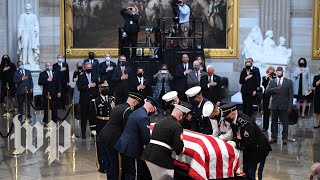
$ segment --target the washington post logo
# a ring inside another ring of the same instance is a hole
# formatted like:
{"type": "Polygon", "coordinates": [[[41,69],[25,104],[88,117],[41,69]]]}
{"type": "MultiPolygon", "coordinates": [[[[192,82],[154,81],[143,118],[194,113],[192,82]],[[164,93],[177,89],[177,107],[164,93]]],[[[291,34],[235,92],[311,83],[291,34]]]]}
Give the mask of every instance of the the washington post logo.
{"type": "Polygon", "coordinates": [[[22,153],[28,150],[33,153],[34,153],[42,147],[44,143],[43,138],[48,138],[48,145],[46,149],[45,148],[45,153],[48,153],[49,164],[56,160],[59,160],[59,153],[62,153],[71,147],[71,142],[70,138],[71,132],[71,126],[68,122],[64,121],[58,127],[55,122],[51,121],[48,124],[48,132],[44,133],[44,129],[42,125],[38,122],[32,125],[26,122],[21,125],[21,123],[18,119],[18,115],[13,118],[14,128],[14,133],[10,137],[10,139],[14,139],[14,146],[18,152],[22,153]],[[59,129],[63,128],[63,135],[62,137],[63,145],[60,145],[59,129]],[[22,129],[25,129],[25,143],[22,143],[22,129]],[[33,132],[36,131],[36,133],[33,132]],[[22,145],[25,144],[25,146],[22,145]]]}

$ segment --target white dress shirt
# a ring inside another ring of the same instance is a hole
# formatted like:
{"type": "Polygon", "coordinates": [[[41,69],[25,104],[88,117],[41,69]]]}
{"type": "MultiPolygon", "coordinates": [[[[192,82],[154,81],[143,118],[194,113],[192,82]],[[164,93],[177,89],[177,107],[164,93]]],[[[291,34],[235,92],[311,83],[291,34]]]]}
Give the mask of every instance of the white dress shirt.
{"type": "Polygon", "coordinates": [[[189,22],[190,14],[190,10],[189,6],[188,6],[185,4],[181,6],[179,6],[179,23],[182,24],[180,23],[185,23],[189,22]]]}

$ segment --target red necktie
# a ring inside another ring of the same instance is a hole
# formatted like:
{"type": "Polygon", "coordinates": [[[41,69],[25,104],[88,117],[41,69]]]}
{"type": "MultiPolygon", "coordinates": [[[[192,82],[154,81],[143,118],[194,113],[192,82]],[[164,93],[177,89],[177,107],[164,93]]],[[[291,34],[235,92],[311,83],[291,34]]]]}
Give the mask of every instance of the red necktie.
{"type": "Polygon", "coordinates": [[[24,75],[23,71],[22,70],[21,73],[23,77],[24,75]]]}

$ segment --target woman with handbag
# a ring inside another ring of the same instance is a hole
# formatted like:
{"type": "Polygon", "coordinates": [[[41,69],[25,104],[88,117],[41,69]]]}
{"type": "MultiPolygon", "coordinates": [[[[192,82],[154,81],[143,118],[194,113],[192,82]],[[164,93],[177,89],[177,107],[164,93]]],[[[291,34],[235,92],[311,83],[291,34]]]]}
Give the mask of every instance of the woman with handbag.
{"type": "Polygon", "coordinates": [[[314,76],[313,85],[314,89],[315,87],[314,98],[314,112],[316,115],[317,126],[316,124],[314,127],[315,128],[320,128],[320,69],[319,67],[319,71],[318,75],[316,75],[314,76]]]}
{"type": "Polygon", "coordinates": [[[294,97],[297,99],[296,104],[298,112],[299,117],[300,115],[300,105],[302,108],[301,117],[303,118],[305,117],[306,101],[306,96],[309,92],[311,88],[311,79],[310,70],[307,66],[307,62],[305,58],[300,58],[298,62],[299,67],[296,67],[291,75],[292,79],[294,83],[294,97]]]}

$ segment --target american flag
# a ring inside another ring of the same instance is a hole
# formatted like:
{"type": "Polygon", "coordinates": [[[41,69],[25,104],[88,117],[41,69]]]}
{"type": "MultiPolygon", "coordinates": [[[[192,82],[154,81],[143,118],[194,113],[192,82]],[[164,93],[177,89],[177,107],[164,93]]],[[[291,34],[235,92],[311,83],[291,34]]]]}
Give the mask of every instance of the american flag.
{"type": "MultiPolygon", "coordinates": [[[[201,180],[235,177],[236,174],[240,175],[240,151],[235,148],[230,144],[212,136],[203,134],[188,130],[184,129],[183,133],[184,151],[179,157],[173,153],[174,163],[175,166],[188,171],[189,176],[194,179],[201,180]]],[[[154,124],[150,124],[150,130],[152,134],[154,124]]]]}

